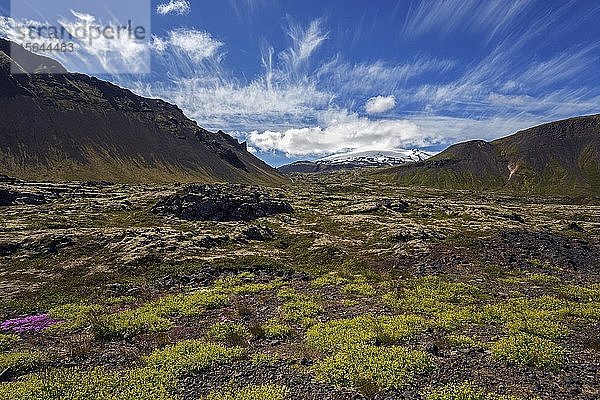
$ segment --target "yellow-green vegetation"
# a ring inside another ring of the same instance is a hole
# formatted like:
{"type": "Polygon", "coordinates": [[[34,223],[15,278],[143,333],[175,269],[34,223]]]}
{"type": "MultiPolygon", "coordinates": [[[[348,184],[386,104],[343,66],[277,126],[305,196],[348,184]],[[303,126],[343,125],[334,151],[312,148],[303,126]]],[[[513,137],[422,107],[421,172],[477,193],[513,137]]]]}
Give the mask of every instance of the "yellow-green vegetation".
{"type": "Polygon", "coordinates": [[[26,351],[22,352],[0,353],[0,372],[7,371],[14,374],[17,373],[21,373],[35,368],[41,365],[49,359],[42,353],[37,351],[26,351]]]}
{"type": "Polygon", "coordinates": [[[234,345],[241,345],[246,344],[250,338],[250,332],[244,325],[228,322],[221,322],[215,324],[210,327],[206,334],[208,340],[217,342],[226,343],[234,345]]]}
{"type": "Polygon", "coordinates": [[[494,357],[507,362],[519,365],[525,365],[548,369],[556,369],[560,367],[564,358],[564,349],[550,340],[529,334],[521,333],[522,334],[511,335],[496,342],[491,345],[491,350],[494,357]]]}
{"type": "Polygon", "coordinates": [[[271,353],[259,352],[260,353],[256,353],[251,356],[251,362],[256,365],[275,365],[280,359],[280,357],[276,354],[271,353]]]}
{"type": "Polygon", "coordinates": [[[191,340],[182,342],[155,351],[149,356],[144,358],[142,366],[130,370],[110,371],[100,368],[87,370],[71,369],[55,369],[40,373],[28,375],[19,380],[0,384],[0,398],[16,400],[179,400],[178,396],[171,394],[180,376],[202,370],[210,366],[229,362],[246,356],[242,348],[227,348],[220,345],[191,340]]]}
{"type": "Polygon", "coordinates": [[[0,351],[3,351],[9,349],[13,344],[19,340],[19,336],[11,334],[0,334],[0,351]]]}
{"type": "Polygon", "coordinates": [[[229,294],[255,294],[275,289],[284,285],[284,282],[278,279],[271,282],[263,283],[258,283],[248,282],[254,278],[254,275],[249,273],[241,273],[235,276],[229,276],[220,279],[215,282],[215,290],[220,293],[229,294]]]}
{"type": "Polygon", "coordinates": [[[405,313],[417,313],[432,318],[438,327],[447,330],[453,330],[468,322],[472,322],[476,304],[482,301],[484,297],[478,288],[469,284],[458,282],[450,282],[441,277],[429,276],[407,282],[405,287],[395,294],[391,293],[384,296],[385,304],[394,310],[405,313]]]}
{"type": "Polygon", "coordinates": [[[311,325],[316,317],[320,315],[323,311],[322,305],[312,300],[300,299],[295,300],[283,304],[282,309],[282,317],[285,321],[296,322],[306,325],[311,325]]]}
{"type": "Polygon", "coordinates": [[[600,284],[594,284],[589,286],[567,285],[560,288],[560,292],[564,295],[570,298],[584,302],[600,302],[600,284]]]}
{"type": "Polygon", "coordinates": [[[67,304],[50,309],[48,313],[49,316],[55,319],[63,322],[54,326],[52,329],[65,330],[76,330],[91,325],[91,321],[98,315],[104,312],[104,308],[99,305],[75,304],[67,304]]]}
{"type": "Polygon", "coordinates": [[[531,283],[546,284],[553,285],[558,284],[562,281],[559,277],[547,274],[539,274],[531,274],[523,276],[513,276],[501,279],[503,282],[512,284],[515,283],[531,283]]]}
{"type": "Polygon", "coordinates": [[[341,289],[341,293],[345,295],[351,296],[364,297],[370,297],[375,295],[376,291],[373,286],[367,283],[351,283],[346,285],[341,289]]]}
{"type": "Polygon", "coordinates": [[[445,339],[448,344],[453,347],[462,348],[475,348],[482,347],[482,344],[471,338],[467,336],[463,335],[448,335],[445,339]]]}
{"type": "Polygon", "coordinates": [[[284,400],[289,399],[288,389],[286,387],[278,385],[249,385],[237,390],[233,389],[227,389],[212,393],[205,397],[202,397],[201,400],[284,400]]]}
{"type": "Polygon", "coordinates": [[[261,326],[262,335],[269,339],[283,339],[291,335],[292,331],[291,327],[287,325],[276,320],[269,320],[261,326]]]}
{"type": "Polygon", "coordinates": [[[310,284],[316,287],[320,287],[346,284],[350,282],[348,278],[340,276],[337,272],[331,272],[315,279],[310,284]]]}
{"type": "Polygon", "coordinates": [[[417,375],[425,372],[433,366],[429,357],[423,352],[410,350],[400,346],[382,347],[363,345],[346,348],[326,358],[315,365],[314,370],[318,379],[329,384],[345,387],[354,387],[370,397],[381,390],[389,388],[402,388],[412,383],[417,375]]]}
{"type": "Polygon", "coordinates": [[[184,373],[197,372],[212,365],[221,364],[229,361],[243,358],[245,355],[245,349],[238,347],[228,348],[218,344],[207,343],[196,340],[186,340],[178,343],[174,345],[170,345],[160,350],[154,352],[144,360],[147,366],[156,370],[168,376],[177,377],[184,373]]]}
{"type": "Polygon", "coordinates": [[[493,393],[488,393],[478,388],[469,382],[465,382],[459,385],[455,384],[433,389],[428,392],[424,395],[425,400],[521,400],[521,398],[508,395],[501,395],[493,393]]]}
{"type": "Polygon", "coordinates": [[[381,316],[364,315],[355,318],[338,320],[316,324],[306,332],[306,342],[309,347],[324,353],[333,353],[348,348],[367,345],[386,344],[393,344],[412,338],[426,330],[428,326],[428,322],[425,318],[415,315],[381,316]]]}
{"type": "Polygon", "coordinates": [[[571,306],[567,301],[548,296],[542,296],[542,297],[531,299],[522,298],[514,299],[502,303],[485,306],[482,311],[478,316],[479,322],[485,324],[502,324],[509,333],[515,333],[522,332],[532,334],[551,339],[559,338],[567,334],[569,331],[565,323],[565,319],[570,313],[571,306]]]}
{"type": "Polygon", "coordinates": [[[98,337],[108,338],[133,336],[142,332],[156,332],[170,330],[175,325],[168,317],[187,316],[193,316],[198,315],[209,309],[222,307],[228,303],[228,297],[223,294],[215,293],[211,291],[200,291],[190,294],[169,295],[147,303],[141,307],[107,315],[101,316],[94,320],[93,329],[98,337]]]}
{"type": "Polygon", "coordinates": [[[8,383],[0,384],[0,398],[15,400],[107,400],[180,400],[175,396],[170,395],[170,384],[166,383],[163,377],[154,370],[147,368],[139,368],[128,371],[110,372],[100,368],[89,370],[67,369],[58,369],[36,374],[29,375],[20,380],[8,383]]]}

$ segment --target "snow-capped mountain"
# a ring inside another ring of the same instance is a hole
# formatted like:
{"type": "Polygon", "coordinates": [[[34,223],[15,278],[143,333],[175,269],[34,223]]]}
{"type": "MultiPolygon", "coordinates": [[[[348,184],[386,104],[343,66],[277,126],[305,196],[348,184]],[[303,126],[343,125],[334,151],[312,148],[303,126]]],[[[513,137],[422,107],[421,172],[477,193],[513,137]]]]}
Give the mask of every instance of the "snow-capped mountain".
{"type": "Polygon", "coordinates": [[[421,161],[431,157],[431,155],[417,149],[410,150],[379,150],[359,151],[337,154],[322,158],[314,162],[318,164],[335,164],[346,163],[355,164],[358,166],[392,166],[421,161]]]}
{"type": "Polygon", "coordinates": [[[386,167],[402,165],[426,160],[433,155],[417,149],[408,150],[398,149],[396,150],[363,150],[336,154],[312,161],[300,161],[280,167],[279,171],[284,173],[301,172],[322,172],[339,170],[344,169],[351,169],[373,167],[386,167]]]}

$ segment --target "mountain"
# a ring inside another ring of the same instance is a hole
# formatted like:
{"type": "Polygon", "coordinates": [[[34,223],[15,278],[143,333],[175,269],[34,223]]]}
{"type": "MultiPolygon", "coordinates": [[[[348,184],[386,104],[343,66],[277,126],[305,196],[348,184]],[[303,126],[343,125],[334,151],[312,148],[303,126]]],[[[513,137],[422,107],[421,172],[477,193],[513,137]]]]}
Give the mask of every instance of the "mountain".
{"type": "Polygon", "coordinates": [[[557,194],[561,195],[582,194],[600,195],[600,115],[590,115],[553,122],[517,132],[513,135],[490,142],[480,141],[471,141],[454,145],[437,155],[425,161],[408,166],[390,168],[378,174],[404,185],[426,186],[440,188],[482,190],[502,190],[538,194],[557,194]]]}
{"type": "Polygon", "coordinates": [[[400,165],[404,165],[428,159],[431,155],[416,149],[411,150],[380,150],[358,151],[336,154],[313,161],[300,161],[279,167],[278,170],[284,173],[294,173],[298,172],[303,173],[326,172],[361,168],[378,167],[388,167],[400,165]]]}
{"type": "Polygon", "coordinates": [[[126,183],[141,182],[206,182],[227,181],[240,183],[277,184],[286,181],[283,176],[247,151],[246,146],[221,131],[214,133],[201,128],[193,121],[187,118],[179,108],[162,100],[143,98],[110,83],[81,74],[69,73],[56,61],[33,54],[6,40],[0,40],[0,173],[23,179],[59,181],[72,180],[101,180],[126,183]],[[21,73],[11,73],[11,65],[21,73]]]}

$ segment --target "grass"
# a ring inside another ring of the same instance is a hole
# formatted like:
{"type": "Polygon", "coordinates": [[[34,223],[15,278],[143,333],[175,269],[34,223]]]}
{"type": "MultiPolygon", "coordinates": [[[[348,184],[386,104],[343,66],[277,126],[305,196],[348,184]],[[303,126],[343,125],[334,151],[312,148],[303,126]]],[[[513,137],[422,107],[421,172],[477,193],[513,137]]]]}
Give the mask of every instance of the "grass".
{"type": "Polygon", "coordinates": [[[503,338],[491,345],[491,350],[494,357],[503,361],[523,366],[530,366],[545,369],[554,370],[560,368],[564,360],[564,349],[560,346],[549,340],[532,335],[521,333],[503,338]]]}
{"type": "Polygon", "coordinates": [[[210,327],[206,334],[206,338],[211,341],[225,343],[237,346],[247,344],[251,336],[249,331],[244,325],[228,322],[222,322],[214,324],[210,327]]]}
{"type": "Polygon", "coordinates": [[[475,386],[469,382],[465,382],[461,384],[453,384],[433,389],[424,394],[424,400],[520,400],[520,398],[507,395],[502,395],[491,393],[487,393],[483,390],[475,386]]]}
{"type": "Polygon", "coordinates": [[[381,390],[392,388],[401,389],[414,382],[417,375],[424,373],[432,367],[432,363],[429,357],[423,352],[410,350],[399,346],[384,347],[368,346],[355,346],[338,352],[315,365],[314,370],[318,379],[325,383],[343,387],[353,387],[360,391],[367,396],[372,396],[381,390]]]}
{"type": "Polygon", "coordinates": [[[227,389],[214,392],[205,397],[201,397],[200,400],[284,400],[289,399],[289,393],[287,388],[283,386],[267,384],[269,385],[252,385],[246,386],[240,389],[227,389]]]}

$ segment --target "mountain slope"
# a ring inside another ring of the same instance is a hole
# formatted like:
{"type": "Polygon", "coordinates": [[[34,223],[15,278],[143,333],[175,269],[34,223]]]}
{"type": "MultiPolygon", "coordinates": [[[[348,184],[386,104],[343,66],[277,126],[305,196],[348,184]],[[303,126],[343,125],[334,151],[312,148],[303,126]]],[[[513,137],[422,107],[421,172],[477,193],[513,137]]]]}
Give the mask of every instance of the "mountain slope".
{"type": "Polygon", "coordinates": [[[0,122],[0,173],[24,179],[61,181],[66,180],[104,180],[116,182],[155,182],[228,181],[242,183],[277,184],[286,181],[279,173],[248,152],[243,144],[222,132],[213,133],[203,129],[186,117],[179,108],[161,100],[143,98],[107,82],[85,75],[67,73],[61,65],[50,59],[35,55],[5,40],[0,39],[0,122]],[[11,74],[11,63],[21,70],[23,74],[11,74]],[[59,74],[31,74],[27,72],[62,72],[59,74]]]}
{"type": "Polygon", "coordinates": [[[600,194],[600,115],[591,115],[553,122],[521,131],[513,135],[490,142],[474,141],[453,145],[443,152],[428,160],[404,167],[395,167],[383,171],[379,175],[388,177],[403,185],[416,185],[443,188],[485,190],[505,190],[531,193],[566,194],[600,194]]]}

